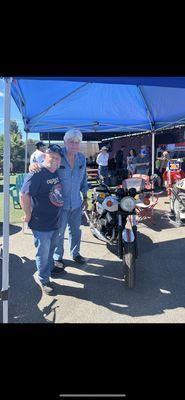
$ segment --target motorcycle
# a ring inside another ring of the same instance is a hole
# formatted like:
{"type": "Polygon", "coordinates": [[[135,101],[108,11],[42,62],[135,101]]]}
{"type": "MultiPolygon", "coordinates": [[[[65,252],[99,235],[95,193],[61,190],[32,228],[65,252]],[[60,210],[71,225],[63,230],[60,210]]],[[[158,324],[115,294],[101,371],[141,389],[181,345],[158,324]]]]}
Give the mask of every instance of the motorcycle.
{"type": "Polygon", "coordinates": [[[165,174],[167,185],[167,193],[170,197],[170,207],[171,215],[175,217],[175,223],[178,227],[179,226],[181,225],[181,221],[185,220],[185,174],[183,170],[182,172],[181,165],[180,161],[181,160],[173,162],[169,162],[168,169],[165,174]]]}
{"type": "Polygon", "coordinates": [[[177,226],[179,226],[181,225],[183,220],[185,220],[185,178],[182,179],[177,181],[176,181],[172,187],[171,188],[170,208],[172,215],[176,216],[175,217],[175,221],[177,226]]]}
{"type": "MultiPolygon", "coordinates": [[[[138,255],[137,234],[136,211],[137,202],[136,199],[141,194],[143,197],[143,192],[149,192],[145,187],[145,181],[141,178],[130,178],[124,180],[121,185],[115,188],[111,188],[104,184],[101,184],[97,187],[93,189],[92,198],[92,208],[90,218],[85,212],[92,234],[99,239],[111,245],[117,245],[119,258],[122,259],[125,269],[125,281],[129,288],[133,288],[135,284],[135,266],[138,255]]],[[[148,197],[146,197],[146,203],[148,202],[148,197]]],[[[145,201],[142,197],[143,202],[145,201]]]]}

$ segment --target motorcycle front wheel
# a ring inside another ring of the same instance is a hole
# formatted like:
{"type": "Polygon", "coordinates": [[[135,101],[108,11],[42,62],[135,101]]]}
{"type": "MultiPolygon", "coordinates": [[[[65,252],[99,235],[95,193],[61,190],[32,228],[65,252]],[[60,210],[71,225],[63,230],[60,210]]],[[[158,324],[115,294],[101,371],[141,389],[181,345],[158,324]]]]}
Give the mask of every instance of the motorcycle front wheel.
{"type": "Polygon", "coordinates": [[[184,219],[185,217],[185,194],[183,193],[178,193],[178,196],[183,203],[183,204],[178,201],[178,199],[174,199],[173,206],[173,208],[175,216],[176,216],[179,211],[180,214],[182,219],[184,219]]]}
{"type": "Polygon", "coordinates": [[[124,248],[123,263],[125,267],[125,281],[128,287],[129,288],[133,288],[135,285],[135,262],[136,258],[135,243],[133,242],[131,243],[124,243],[124,248]]]}

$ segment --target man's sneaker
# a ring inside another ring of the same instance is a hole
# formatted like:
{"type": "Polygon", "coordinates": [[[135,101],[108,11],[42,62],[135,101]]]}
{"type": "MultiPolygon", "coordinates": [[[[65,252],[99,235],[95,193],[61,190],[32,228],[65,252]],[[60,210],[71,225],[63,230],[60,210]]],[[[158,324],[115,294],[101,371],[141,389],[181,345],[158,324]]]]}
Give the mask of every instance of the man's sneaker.
{"type": "Polygon", "coordinates": [[[60,268],[60,269],[64,269],[65,267],[64,261],[62,260],[54,260],[54,266],[60,268]]]}
{"type": "Polygon", "coordinates": [[[73,257],[73,260],[76,262],[80,264],[85,264],[86,262],[85,258],[79,254],[76,255],[78,256],[73,257]]]}
{"type": "Polygon", "coordinates": [[[54,261],[54,267],[51,271],[51,276],[57,274],[62,273],[64,271],[65,267],[63,260],[57,260],[59,261],[54,261]]]}
{"type": "Polygon", "coordinates": [[[42,288],[42,289],[44,293],[49,295],[53,293],[53,289],[52,282],[48,281],[50,282],[44,283],[46,284],[41,284],[42,288]]]}

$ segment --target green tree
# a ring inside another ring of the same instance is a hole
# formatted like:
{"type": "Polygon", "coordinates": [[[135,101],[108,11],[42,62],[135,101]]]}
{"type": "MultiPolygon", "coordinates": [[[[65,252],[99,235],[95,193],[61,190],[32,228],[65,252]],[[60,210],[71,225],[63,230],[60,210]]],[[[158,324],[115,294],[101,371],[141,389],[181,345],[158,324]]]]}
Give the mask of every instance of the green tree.
{"type": "Polygon", "coordinates": [[[11,120],[10,123],[10,158],[13,163],[18,161],[24,159],[24,143],[22,140],[22,135],[17,123],[15,120],[11,120]]]}
{"type": "Polygon", "coordinates": [[[20,137],[19,133],[16,133],[12,132],[10,138],[10,158],[12,162],[14,162],[18,160],[24,159],[24,152],[25,154],[24,146],[24,142],[23,142],[21,137],[20,137]]]}
{"type": "Polygon", "coordinates": [[[3,135],[0,135],[0,167],[2,165],[3,155],[3,135]]]}
{"type": "MultiPolygon", "coordinates": [[[[24,159],[24,154],[25,152],[24,147],[24,143],[22,140],[22,135],[16,122],[17,121],[11,121],[10,124],[10,159],[13,163],[24,159]]],[[[2,162],[3,156],[3,143],[4,135],[0,135],[0,158],[2,162]]]]}
{"type": "Polygon", "coordinates": [[[36,140],[29,138],[31,139],[28,139],[27,143],[30,144],[28,143],[33,144],[39,141],[37,140],[36,140]]]}
{"type": "Polygon", "coordinates": [[[19,129],[17,122],[15,120],[11,120],[10,123],[10,135],[14,133],[19,134],[19,135],[22,140],[22,134],[20,130],[19,129]]]}

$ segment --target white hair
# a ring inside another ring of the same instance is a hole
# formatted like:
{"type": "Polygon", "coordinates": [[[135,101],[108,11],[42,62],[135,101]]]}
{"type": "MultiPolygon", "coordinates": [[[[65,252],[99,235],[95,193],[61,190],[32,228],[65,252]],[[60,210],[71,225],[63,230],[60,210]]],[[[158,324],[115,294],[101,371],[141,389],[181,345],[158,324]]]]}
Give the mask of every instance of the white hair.
{"type": "Polygon", "coordinates": [[[80,143],[82,140],[82,134],[80,130],[74,128],[69,130],[65,133],[63,140],[64,139],[65,142],[69,140],[75,140],[75,139],[79,141],[80,143]]]}

